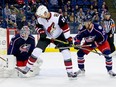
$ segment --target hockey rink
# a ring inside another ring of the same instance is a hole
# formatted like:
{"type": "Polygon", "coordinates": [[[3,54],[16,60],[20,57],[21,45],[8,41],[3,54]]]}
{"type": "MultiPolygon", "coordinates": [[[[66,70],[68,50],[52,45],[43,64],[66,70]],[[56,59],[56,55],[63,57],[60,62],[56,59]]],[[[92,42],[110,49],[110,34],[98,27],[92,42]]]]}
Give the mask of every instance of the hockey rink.
{"type": "MultiPolygon", "coordinates": [[[[85,74],[86,75],[77,77],[77,79],[73,80],[69,80],[67,76],[63,62],[63,58],[61,53],[55,52],[50,53],[49,51],[49,53],[45,53],[41,55],[41,57],[43,60],[43,65],[41,66],[41,70],[39,75],[35,77],[27,78],[0,78],[0,87],[115,87],[116,85],[116,77],[110,77],[106,71],[105,65],[105,61],[104,57],[94,53],[90,53],[89,55],[85,56],[85,74]]],[[[78,70],[76,60],[77,62],[77,59],[76,52],[71,52],[71,53],[73,60],[74,71],[76,71],[78,70]]],[[[116,72],[116,56],[114,56],[113,59],[113,71],[116,72]]]]}

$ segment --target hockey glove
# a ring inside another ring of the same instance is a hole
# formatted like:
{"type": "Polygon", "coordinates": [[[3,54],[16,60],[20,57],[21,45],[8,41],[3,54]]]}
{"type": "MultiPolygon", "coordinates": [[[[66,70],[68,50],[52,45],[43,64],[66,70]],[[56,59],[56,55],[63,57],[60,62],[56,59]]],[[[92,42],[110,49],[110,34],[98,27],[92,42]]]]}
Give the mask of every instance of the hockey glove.
{"type": "Polygon", "coordinates": [[[68,43],[67,46],[72,46],[73,42],[72,36],[71,38],[70,36],[67,40],[68,43]]]}
{"type": "MultiPolygon", "coordinates": [[[[79,40],[76,38],[74,38],[74,45],[77,46],[75,45],[80,45],[80,40],[79,40]]],[[[77,47],[75,47],[73,48],[78,50],[80,48],[77,47]]]]}
{"type": "Polygon", "coordinates": [[[91,46],[89,47],[94,48],[98,47],[98,44],[95,40],[91,45],[91,46]]]}
{"type": "Polygon", "coordinates": [[[40,39],[41,40],[45,40],[47,35],[46,34],[44,30],[42,28],[40,31],[39,29],[40,39]]]}

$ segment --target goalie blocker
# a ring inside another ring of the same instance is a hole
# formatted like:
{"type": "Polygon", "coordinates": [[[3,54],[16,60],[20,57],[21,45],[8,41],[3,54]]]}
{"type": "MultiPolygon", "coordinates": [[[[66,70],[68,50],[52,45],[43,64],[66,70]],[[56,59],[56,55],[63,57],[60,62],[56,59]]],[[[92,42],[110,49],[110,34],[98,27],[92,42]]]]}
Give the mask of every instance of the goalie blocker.
{"type": "MultiPolygon", "coordinates": [[[[30,77],[37,76],[39,74],[41,63],[42,65],[42,60],[41,62],[39,61],[40,62],[36,61],[36,62],[32,68],[29,72],[29,73],[25,75],[21,75],[23,74],[21,73],[17,70],[15,69],[16,65],[16,57],[12,55],[4,55],[0,56],[0,77],[3,78],[9,77],[14,78],[19,77],[23,78],[26,77],[30,77]]],[[[25,67],[20,67],[22,69],[25,67]]]]}

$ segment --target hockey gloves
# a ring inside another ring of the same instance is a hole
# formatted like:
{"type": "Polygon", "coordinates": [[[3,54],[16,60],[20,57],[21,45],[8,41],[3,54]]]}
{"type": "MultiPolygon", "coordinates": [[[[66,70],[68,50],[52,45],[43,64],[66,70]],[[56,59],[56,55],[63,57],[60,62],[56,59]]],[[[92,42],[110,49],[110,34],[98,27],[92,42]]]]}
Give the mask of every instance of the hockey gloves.
{"type": "Polygon", "coordinates": [[[98,44],[95,40],[91,45],[91,46],[89,47],[94,48],[98,47],[98,44]]]}
{"type": "MultiPolygon", "coordinates": [[[[76,38],[74,38],[74,45],[77,46],[75,45],[80,45],[81,42],[79,42],[81,41],[76,38]]],[[[78,50],[79,48],[80,47],[75,47],[73,48],[78,50]]]]}
{"type": "Polygon", "coordinates": [[[42,28],[40,31],[39,29],[40,39],[41,40],[45,40],[47,35],[46,34],[44,30],[42,28]]]}
{"type": "Polygon", "coordinates": [[[71,38],[70,36],[67,40],[68,43],[67,46],[72,46],[73,42],[72,36],[71,38]]]}

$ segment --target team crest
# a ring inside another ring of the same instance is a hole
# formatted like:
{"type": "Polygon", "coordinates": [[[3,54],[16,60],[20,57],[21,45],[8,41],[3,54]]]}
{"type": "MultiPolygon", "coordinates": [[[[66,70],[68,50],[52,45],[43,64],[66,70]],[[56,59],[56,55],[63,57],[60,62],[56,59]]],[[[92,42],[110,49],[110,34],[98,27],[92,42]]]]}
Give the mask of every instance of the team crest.
{"type": "Polygon", "coordinates": [[[30,48],[31,45],[29,44],[25,44],[21,45],[19,49],[20,49],[21,53],[24,52],[28,52],[30,48]]]}
{"type": "Polygon", "coordinates": [[[87,42],[93,42],[96,36],[88,36],[90,37],[86,37],[85,40],[87,42]]]}

